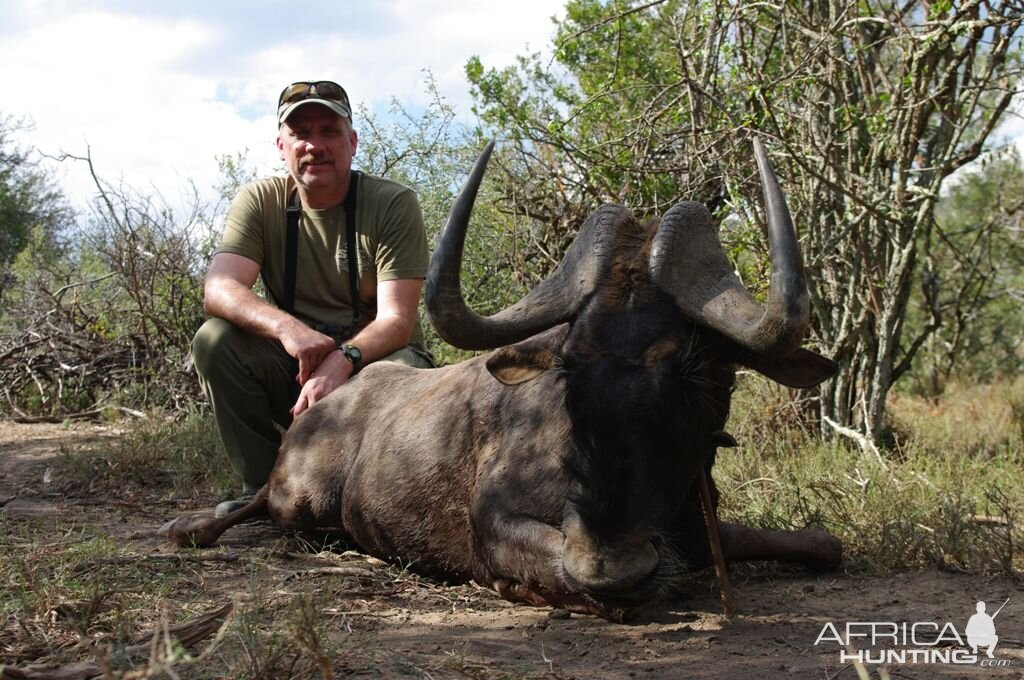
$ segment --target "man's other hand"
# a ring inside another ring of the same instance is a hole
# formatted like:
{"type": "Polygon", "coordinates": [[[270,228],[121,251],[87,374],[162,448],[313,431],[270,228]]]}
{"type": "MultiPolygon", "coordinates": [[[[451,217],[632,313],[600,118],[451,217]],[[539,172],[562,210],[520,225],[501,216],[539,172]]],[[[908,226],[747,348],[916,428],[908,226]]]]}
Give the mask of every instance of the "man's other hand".
{"type": "Polygon", "coordinates": [[[322,361],[303,386],[296,403],[291,410],[293,418],[297,416],[315,403],[346,382],[352,375],[354,368],[352,364],[339,350],[331,353],[322,361]]]}

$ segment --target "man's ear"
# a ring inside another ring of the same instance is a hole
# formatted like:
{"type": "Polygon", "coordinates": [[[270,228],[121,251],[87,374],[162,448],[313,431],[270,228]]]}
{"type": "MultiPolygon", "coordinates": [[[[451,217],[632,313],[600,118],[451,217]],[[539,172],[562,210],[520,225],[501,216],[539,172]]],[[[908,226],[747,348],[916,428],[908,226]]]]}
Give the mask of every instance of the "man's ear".
{"type": "Polygon", "coordinates": [[[738,347],[732,352],[735,361],[758,372],[776,382],[794,388],[807,388],[812,387],[834,376],[838,371],[839,365],[833,361],[808,349],[799,349],[784,358],[768,358],[738,347]]]}
{"type": "Polygon", "coordinates": [[[506,385],[516,385],[530,381],[556,365],[560,348],[568,326],[564,324],[516,344],[498,349],[486,361],[487,370],[498,380],[506,385]]]}

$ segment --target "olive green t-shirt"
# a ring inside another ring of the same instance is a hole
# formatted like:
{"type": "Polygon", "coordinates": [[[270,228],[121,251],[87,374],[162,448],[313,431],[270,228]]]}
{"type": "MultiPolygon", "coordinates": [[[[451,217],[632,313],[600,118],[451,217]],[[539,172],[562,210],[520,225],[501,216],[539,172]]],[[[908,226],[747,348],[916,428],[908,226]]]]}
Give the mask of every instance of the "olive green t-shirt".
{"type": "MultiPolygon", "coordinates": [[[[415,193],[405,186],[383,178],[361,174],[356,195],[357,255],[361,292],[361,326],[376,316],[375,290],[377,281],[425,278],[428,263],[427,244],[422,212],[415,193]]],[[[329,324],[346,330],[351,325],[352,313],[346,241],[346,222],[343,204],[319,211],[303,206],[299,227],[296,267],[295,316],[312,325],[329,324]]],[[[273,304],[283,299],[286,246],[286,203],[295,185],[291,178],[282,176],[259,180],[243,186],[228,211],[224,233],[216,251],[241,255],[258,263],[273,304]]],[[[423,345],[422,331],[417,319],[412,341],[423,345]]]]}

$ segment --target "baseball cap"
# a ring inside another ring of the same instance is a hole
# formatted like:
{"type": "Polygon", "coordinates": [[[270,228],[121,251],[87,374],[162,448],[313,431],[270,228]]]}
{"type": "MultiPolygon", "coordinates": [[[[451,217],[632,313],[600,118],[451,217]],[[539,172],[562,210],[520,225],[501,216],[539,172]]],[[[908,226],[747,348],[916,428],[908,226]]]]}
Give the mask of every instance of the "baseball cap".
{"type": "Polygon", "coordinates": [[[278,104],[278,116],[279,124],[283,123],[297,108],[304,105],[314,103],[326,106],[340,116],[351,119],[352,114],[347,92],[335,82],[325,81],[298,81],[286,87],[281,93],[278,104]]]}

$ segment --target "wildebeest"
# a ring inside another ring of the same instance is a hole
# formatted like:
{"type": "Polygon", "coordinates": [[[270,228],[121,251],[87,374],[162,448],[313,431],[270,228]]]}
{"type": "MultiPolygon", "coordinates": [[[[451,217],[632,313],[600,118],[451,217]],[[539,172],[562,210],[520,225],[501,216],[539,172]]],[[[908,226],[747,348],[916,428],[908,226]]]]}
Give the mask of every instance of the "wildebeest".
{"type": "MultiPolygon", "coordinates": [[[[603,205],[588,218],[557,269],[518,303],[492,317],[481,317],[465,306],[459,284],[463,244],[471,212],[492,146],[483,152],[454,206],[431,261],[426,287],[427,309],[436,331],[451,344],[468,349],[501,348],[453,366],[424,371],[386,363],[373,364],[297,419],[288,431],[269,481],[249,506],[221,519],[195,514],[166,525],[165,532],[178,545],[209,545],[229,526],[266,512],[284,528],[340,527],[364,550],[383,559],[400,558],[426,574],[452,581],[476,580],[512,600],[551,605],[613,617],[676,589],[683,569],[709,563],[708,541],[697,489],[701,474],[709,474],[717,448],[736,444],[725,430],[736,369],[743,365],[787,386],[811,387],[834,374],[835,363],[800,346],[810,318],[801,257],[785,200],[759,140],[753,142],[765,198],[772,271],[767,303],[762,305],[743,287],[724,255],[709,212],[701,203],[682,202],[646,226],[620,205],[603,205]]],[[[841,544],[821,529],[779,532],[722,524],[721,541],[727,560],[780,559],[816,566],[835,566],[841,559],[841,544]]]]}

